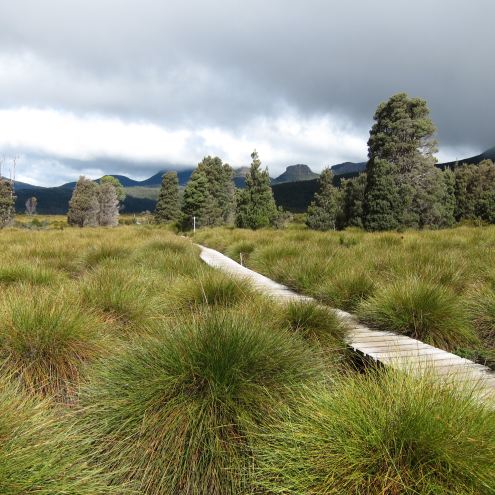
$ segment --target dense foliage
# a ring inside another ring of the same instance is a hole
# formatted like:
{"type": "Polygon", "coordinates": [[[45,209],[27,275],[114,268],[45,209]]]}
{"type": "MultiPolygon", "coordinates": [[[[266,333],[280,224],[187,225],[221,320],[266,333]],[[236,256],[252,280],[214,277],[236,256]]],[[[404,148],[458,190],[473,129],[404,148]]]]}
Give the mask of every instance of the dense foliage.
{"type": "Polygon", "coordinates": [[[69,225],[81,227],[110,226],[115,226],[118,224],[119,211],[119,198],[125,198],[122,187],[117,179],[108,177],[102,178],[99,184],[91,180],[81,176],[75,187],[69,204],[68,219],[69,225]]]}
{"type": "Polygon", "coordinates": [[[13,221],[15,213],[15,197],[13,187],[13,182],[0,176],[0,228],[2,228],[10,225],[13,221]]]}
{"type": "Polygon", "coordinates": [[[340,197],[339,190],[333,184],[333,175],[330,169],[326,168],[321,174],[319,180],[319,190],[315,195],[314,199],[308,209],[306,224],[311,228],[317,230],[335,230],[336,228],[340,204],[340,197]]]}
{"type": "Polygon", "coordinates": [[[242,228],[256,229],[273,225],[276,221],[279,213],[276,206],[271,188],[269,174],[267,169],[261,170],[261,163],[258,154],[255,150],[251,155],[252,161],[250,169],[246,176],[246,187],[238,192],[237,198],[236,225],[242,228]]]}
{"type": "Polygon", "coordinates": [[[192,174],[184,192],[182,207],[182,223],[185,228],[192,228],[194,217],[196,226],[215,226],[233,223],[235,208],[235,191],[232,168],[218,157],[206,156],[199,164],[192,174]]]}
{"type": "Polygon", "coordinates": [[[180,217],[180,207],[179,184],[177,173],[173,172],[167,172],[163,176],[159,195],[154,214],[155,222],[158,223],[165,223],[178,221],[180,217]]]}

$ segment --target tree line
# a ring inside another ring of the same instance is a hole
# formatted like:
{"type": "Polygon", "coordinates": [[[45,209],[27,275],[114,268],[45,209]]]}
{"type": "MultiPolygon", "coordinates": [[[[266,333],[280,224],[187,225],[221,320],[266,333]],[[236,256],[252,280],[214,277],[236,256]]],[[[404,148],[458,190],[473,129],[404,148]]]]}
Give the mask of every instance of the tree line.
{"type": "Polygon", "coordinates": [[[252,161],[249,171],[246,176],[246,184],[244,189],[235,189],[232,168],[218,157],[207,156],[198,164],[185,188],[181,199],[179,191],[179,181],[175,171],[164,174],[154,216],[156,223],[176,222],[183,230],[199,227],[226,225],[255,229],[270,226],[281,227],[290,219],[290,215],[277,207],[272,192],[268,170],[262,168],[258,154],[255,150],[251,155],[252,161]]]}
{"type": "MultiPolygon", "coordinates": [[[[371,231],[449,227],[462,220],[495,223],[495,165],[488,159],[477,165],[464,165],[442,170],[437,167],[435,129],[426,101],[420,98],[410,98],[406,93],[399,93],[379,105],[375,113],[368,143],[368,159],[366,171],[355,178],[343,180],[340,187],[334,187],[331,169],[324,169],[319,178],[319,189],[308,209],[306,220],[307,227],[318,230],[330,230],[358,227],[371,231]]],[[[273,195],[267,168],[262,168],[258,154],[255,150],[251,156],[252,162],[245,179],[245,189],[235,189],[232,168],[218,157],[207,156],[197,165],[181,196],[176,172],[168,172],[163,177],[154,215],[156,223],[174,222],[183,230],[199,227],[226,225],[255,229],[271,226],[282,227],[290,220],[290,214],[277,207],[273,195]]],[[[68,223],[75,226],[117,226],[121,202],[125,197],[124,189],[116,178],[106,175],[97,183],[83,177],[78,180],[69,204],[68,223]]],[[[0,177],[0,228],[12,224],[15,212],[15,195],[12,181],[0,177]]],[[[36,209],[35,197],[25,206],[28,212],[36,209]]]]}
{"type": "Polygon", "coordinates": [[[434,154],[437,150],[434,134],[436,130],[430,116],[426,101],[420,98],[410,98],[404,93],[399,93],[378,106],[368,142],[368,159],[366,171],[355,178],[343,180],[339,188],[333,186],[332,173],[329,169],[323,170],[319,180],[319,189],[309,207],[306,222],[309,228],[320,230],[341,229],[354,226],[371,231],[451,227],[457,222],[468,220],[491,223],[495,223],[495,165],[488,159],[477,165],[465,165],[443,170],[439,169],[434,154]]]}

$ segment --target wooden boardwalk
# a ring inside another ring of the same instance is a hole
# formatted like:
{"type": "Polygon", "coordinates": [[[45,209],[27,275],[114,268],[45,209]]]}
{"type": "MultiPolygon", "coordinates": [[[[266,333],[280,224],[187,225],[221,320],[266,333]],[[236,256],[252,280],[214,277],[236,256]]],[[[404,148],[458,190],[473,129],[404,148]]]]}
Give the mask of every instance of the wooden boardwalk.
{"type": "MultiPolygon", "coordinates": [[[[336,313],[347,325],[350,330],[347,336],[347,344],[358,353],[390,367],[405,370],[411,373],[423,373],[427,372],[433,374],[443,381],[460,386],[476,387],[476,393],[484,400],[495,403],[495,373],[486,367],[429,345],[417,340],[390,332],[374,330],[360,324],[352,314],[333,308],[336,313]]],[[[299,295],[285,286],[239,264],[217,251],[199,245],[201,252],[200,257],[205,263],[234,277],[248,280],[254,288],[267,295],[280,301],[289,301],[293,300],[312,301],[310,297],[299,295]]]]}

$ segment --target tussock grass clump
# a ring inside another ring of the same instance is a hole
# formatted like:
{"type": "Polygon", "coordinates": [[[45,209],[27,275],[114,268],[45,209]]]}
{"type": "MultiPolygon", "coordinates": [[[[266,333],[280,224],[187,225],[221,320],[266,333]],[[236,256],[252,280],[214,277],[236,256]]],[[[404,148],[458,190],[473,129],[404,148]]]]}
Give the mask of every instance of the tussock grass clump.
{"type": "Polygon", "coordinates": [[[258,480],[269,493],[317,495],[323,494],[346,495],[402,494],[407,495],[449,495],[454,494],[487,495],[495,492],[494,462],[495,456],[495,416],[492,409],[485,408],[471,397],[469,390],[463,391],[442,388],[427,376],[416,378],[392,371],[344,376],[334,384],[332,390],[308,390],[296,410],[286,410],[279,421],[271,424],[260,433],[260,443],[256,452],[259,465],[258,480]]]}
{"type": "Polygon", "coordinates": [[[364,271],[353,269],[343,269],[337,271],[320,285],[317,289],[317,297],[323,301],[337,308],[352,311],[356,309],[360,302],[364,300],[372,294],[375,288],[375,284],[369,274],[364,271]]]}
{"type": "Polygon", "coordinates": [[[87,306],[104,314],[108,320],[121,325],[130,325],[137,327],[146,323],[148,319],[156,313],[154,303],[155,301],[150,290],[150,278],[146,279],[146,272],[129,269],[125,270],[111,264],[103,264],[87,276],[81,286],[81,293],[83,301],[87,306]]]}
{"type": "Polygon", "coordinates": [[[233,277],[218,271],[208,269],[198,274],[197,278],[184,277],[170,288],[170,292],[167,296],[169,308],[180,311],[185,311],[197,309],[204,307],[232,307],[257,297],[248,281],[238,281],[233,277]]]}
{"type": "Polygon", "coordinates": [[[261,423],[267,414],[290,397],[289,390],[320,377],[320,366],[312,350],[300,339],[286,332],[269,332],[248,317],[230,312],[215,312],[201,316],[194,322],[185,322],[165,331],[156,338],[137,344],[125,354],[114,357],[98,368],[95,380],[82,395],[83,410],[81,420],[83,426],[95,439],[94,450],[99,463],[122,469],[122,479],[136,480],[142,494],[219,494],[248,493],[251,485],[252,462],[250,440],[251,424],[261,423]]]}
{"type": "Polygon", "coordinates": [[[54,284],[58,277],[57,272],[49,268],[32,263],[22,262],[16,262],[12,260],[8,265],[0,266],[0,285],[9,285],[21,283],[28,283],[34,285],[41,285],[48,286],[54,284]]]}
{"type": "Polygon", "coordinates": [[[476,337],[458,297],[446,288],[420,279],[416,277],[410,277],[384,286],[376,291],[374,295],[360,304],[356,310],[361,320],[375,327],[400,333],[447,350],[454,350],[459,347],[468,346],[477,342],[476,337]]]}
{"type": "Polygon", "coordinates": [[[5,375],[0,378],[0,494],[5,495],[49,495],[62,494],[73,495],[118,494],[129,493],[125,486],[111,487],[109,483],[110,474],[103,474],[100,469],[88,465],[89,458],[80,447],[84,440],[76,436],[69,423],[61,420],[51,413],[49,404],[28,397],[22,391],[15,388],[5,375]]]}
{"type": "Polygon", "coordinates": [[[347,329],[344,323],[338,318],[334,312],[315,302],[307,301],[295,301],[288,304],[283,308],[282,317],[282,322],[286,324],[291,330],[310,340],[315,340],[323,344],[330,344],[336,347],[345,348],[344,339],[347,329]]]}
{"type": "Polygon", "coordinates": [[[0,357],[4,363],[4,368],[10,371],[30,392],[64,399],[73,393],[81,378],[84,365],[105,353],[110,345],[102,330],[103,324],[96,316],[81,308],[73,297],[65,291],[60,290],[55,292],[44,290],[33,291],[27,286],[9,292],[0,303],[0,357]]]}
{"type": "Polygon", "coordinates": [[[82,263],[87,267],[94,267],[106,260],[122,260],[130,254],[130,249],[116,244],[103,244],[101,245],[93,246],[82,255],[82,263]]]}
{"type": "Polygon", "coordinates": [[[468,307],[476,329],[483,342],[495,351],[495,291],[490,287],[481,287],[471,292],[468,307]]]}

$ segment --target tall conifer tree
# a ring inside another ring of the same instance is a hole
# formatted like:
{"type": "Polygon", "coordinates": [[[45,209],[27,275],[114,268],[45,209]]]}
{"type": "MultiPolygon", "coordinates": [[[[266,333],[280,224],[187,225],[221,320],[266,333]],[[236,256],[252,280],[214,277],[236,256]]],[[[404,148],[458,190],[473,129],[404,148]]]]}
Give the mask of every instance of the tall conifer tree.
{"type": "Polygon", "coordinates": [[[178,177],[176,172],[168,172],[163,175],[159,196],[154,214],[155,222],[158,223],[165,223],[178,221],[180,217],[180,208],[179,185],[178,177]]]}
{"type": "Polygon", "coordinates": [[[252,163],[249,171],[246,176],[246,185],[244,189],[239,191],[238,195],[236,215],[236,224],[238,227],[256,229],[273,225],[277,220],[278,212],[271,187],[269,174],[267,169],[261,171],[261,162],[256,151],[251,154],[252,163]]]}
{"type": "Polygon", "coordinates": [[[307,226],[312,229],[325,231],[330,230],[335,230],[340,206],[340,192],[333,184],[333,175],[330,169],[326,168],[322,172],[319,179],[319,191],[316,193],[313,201],[309,207],[306,222],[307,226]]]}

